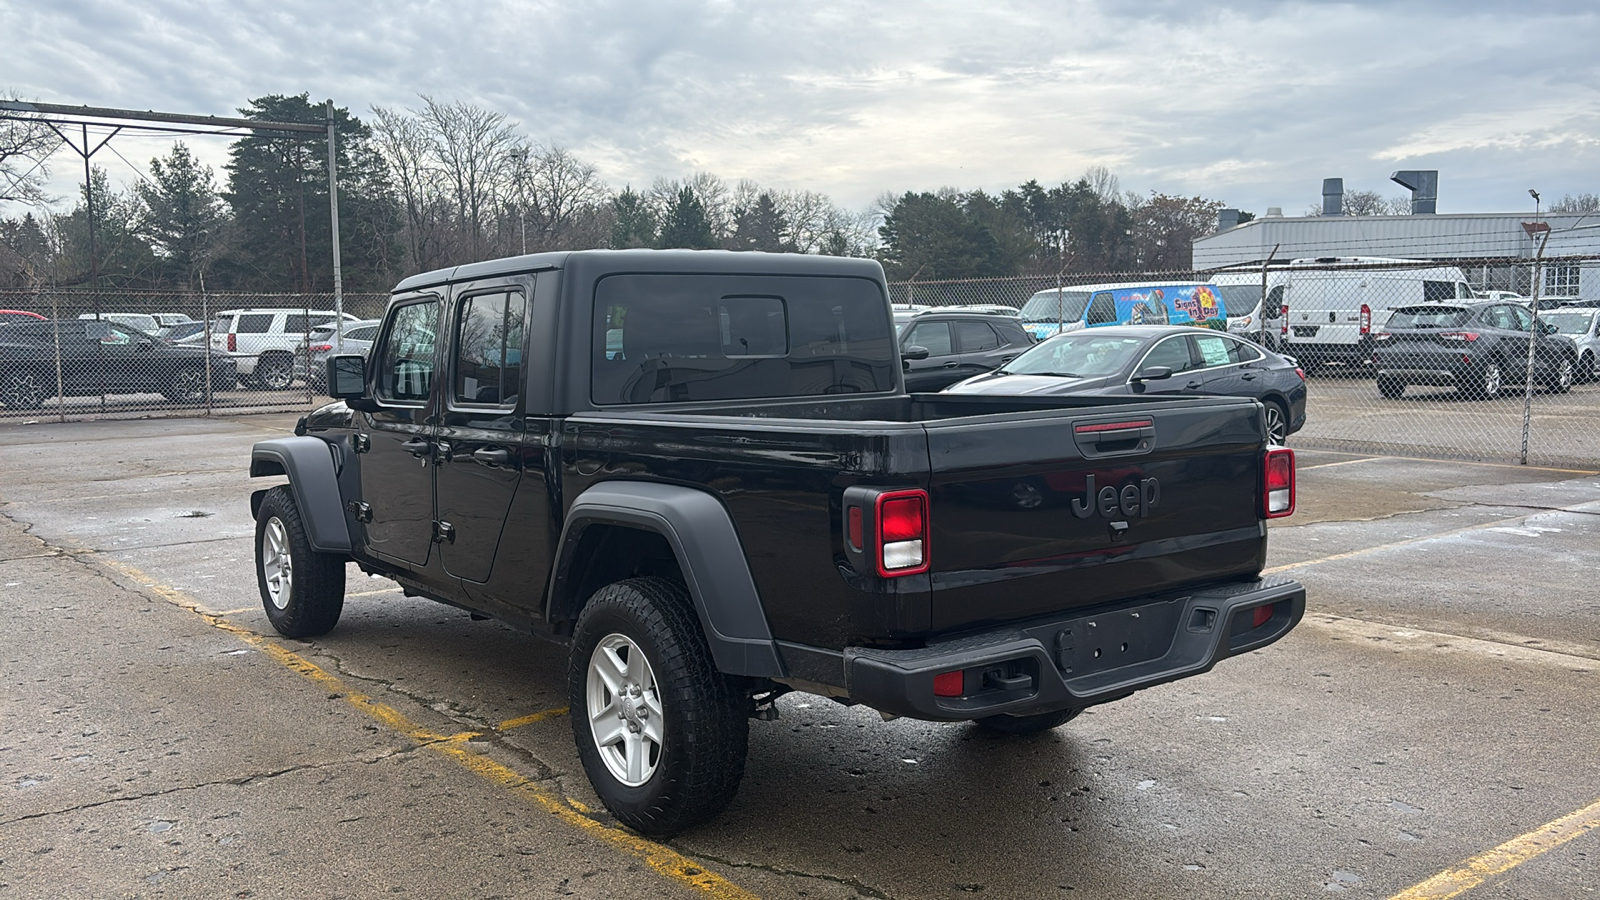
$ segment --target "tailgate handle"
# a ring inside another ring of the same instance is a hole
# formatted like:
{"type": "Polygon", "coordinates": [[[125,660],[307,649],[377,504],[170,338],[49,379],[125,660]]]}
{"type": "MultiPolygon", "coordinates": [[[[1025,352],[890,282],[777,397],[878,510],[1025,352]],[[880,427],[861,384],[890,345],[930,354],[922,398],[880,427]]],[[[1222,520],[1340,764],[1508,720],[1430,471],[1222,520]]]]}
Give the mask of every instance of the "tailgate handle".
{"type": "Polygon", "coordinates": [[[1139,455],[1150,452],[1154,443],[1154,426],[1151,418],[1093,423],[1079,423],[1074,426],[1074,437],[1080,451],[1087,458],[1102,458],[1110,456],[1139,455]]]}

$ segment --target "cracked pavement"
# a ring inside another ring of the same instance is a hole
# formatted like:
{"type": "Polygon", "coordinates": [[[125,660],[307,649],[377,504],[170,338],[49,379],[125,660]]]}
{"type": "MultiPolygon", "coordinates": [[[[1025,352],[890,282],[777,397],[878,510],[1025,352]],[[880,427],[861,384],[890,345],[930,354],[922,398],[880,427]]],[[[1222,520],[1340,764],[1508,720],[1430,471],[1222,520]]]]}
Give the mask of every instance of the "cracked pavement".
{"type": "MultiPolygon", "coordinates": [[[[1301,511],[1274,528],[1269,563],[1306,582],[1312,602],[1306,622],[1280,645],[1086,714],[1055,732],[1018,741],[955,726],[895,720],[800,693],[781,698],[779,720],[752,723],[748,776],[722,818],[669,843],[673,850],[757,897],[831,898],[1387,895],[1595,800],[1600,602],[1592,590],[1600,519],[1600,477],[1575,473],[1302,452],[1301,511]]],[[[599,810],[578,764],[565,714],[502,730],[499,724],[566,706],[562,649],[401,592],[351,569],[347,607],[338,629],[317,641],[285,641],[270,631],[255,591],[245,461],[252,441],[289,430],[292,416],[0,426],[0,678],[0,897],[372,897],[397,893],[459,897],[691,897],[695,890],[435,751],[449,738],[554,796],[599,810]],[[206,617],[280,645],[439,738],[422,739],[385,726],[206,617]],[[130,567],[183,595],[178,601],[127,575],[130,567]]],[[[1596,890],[1595,835],[1536,859],[1468,897],[1575,897],[1596,890]]]]}

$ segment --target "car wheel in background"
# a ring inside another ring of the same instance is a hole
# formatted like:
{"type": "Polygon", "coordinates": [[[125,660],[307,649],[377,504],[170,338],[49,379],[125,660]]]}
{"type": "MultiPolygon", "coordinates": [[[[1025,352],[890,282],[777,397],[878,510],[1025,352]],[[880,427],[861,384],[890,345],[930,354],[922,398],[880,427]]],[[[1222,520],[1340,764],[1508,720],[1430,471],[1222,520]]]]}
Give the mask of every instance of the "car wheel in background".
{"type": "Polygon", "coordinates": [[[28,370],[17,370],[6,373],[0,380],[0,403],[9,409],[32,410],[40,408],[43,404],[43,400],[54,392],[46,388],[46,381],[40,373],[28,370]]]}
{"type": "Polygon", "coordinates": [[[1382,397],[1389,399],[1396,399],[1402,396],[1406,387],[1404,381],[1391,377],[1378,377],[1377,386],[1382,397]]]}
{"type": "Polygon", "coordinates": [[[650,837],[668,836],[713,817],[730,803],[744,772],[751,704],[736,679],[717,672],[686,589],[678,582],[656,576],[622,580],[600,589],[587,601],[574,630],[568,671],[569,709],[580,761],[602,803],[624,824],[650,837]]]}
{"type": "Polygon", "coordinates": [[[1498,361],[1491,360],[1480,368],[1472,379],[1458,388],[1474,399],[1486,400],[1497,398],[1503,387],[1503,372],[1498,361]]]}
{"type": "Polygon", "coordinates": [[[280,634],[292,638],[316,637],[333,629],[342,611],[345,589],[345,560],[338,555],[313,551],[290,487],[281,485],[267,490],[257,512],[255,550],[259,592],[269,621],[280,634]]]}
{"type": "Polygon", "coordinates": [[[1575,379],[1576,365],[1571,357],[1563,356],[1556,368],[1546,383],[1547,390],[1551,393],[1565,394],[1569,392],[1575,379]]]}
{"type": "Polygon", "coordinates": [[[190,402],[202,399],[205,395],[206,381],[205,372],[203,368],[185,366],[178,369],[172,374],[167,384],[162,390],[163,395],[174,402],[190,402]]]}
{"type": "Polygon", "coordinates": [[[1586,352],[1580,357],[1575,374],[1575,381],[1582,383],[1589,383],[1595,379],[1595,359],[1593,354],[1586,352]]]}
{"type": "Polygon", "coordinates": [[[1281,446],[1285,445],[1289,430],[1289,419],[1287,411],[1279,402],[1272,400],[1264,401],[1267,438],[1270,444],[1281,446]]]}
{"type": "Polygon", "coordinates": [[[293,383],[293,360],[289,355],[280,353],[269,353],[263,355],[258,362],[255,370],[254,379],[265,390],[285,390],[293,383]]]}
{"type": "Polygon", "coordinates": [[[1077,716],[1082,711],[1074,707],[1050,712],[1023,716],[995,715],[974,720],[974,724],[980,728],[992,732],[1015,735],[1029,735],[1052,729],[1064,724],[1077,716]]]}

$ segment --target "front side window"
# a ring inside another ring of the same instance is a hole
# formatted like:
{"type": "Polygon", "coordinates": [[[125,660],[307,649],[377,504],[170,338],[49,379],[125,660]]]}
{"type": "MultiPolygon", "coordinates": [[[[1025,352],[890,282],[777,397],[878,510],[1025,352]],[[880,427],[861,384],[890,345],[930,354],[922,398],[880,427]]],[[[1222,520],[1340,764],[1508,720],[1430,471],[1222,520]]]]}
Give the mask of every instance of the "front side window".
{"type": "Polygon", "coordinates": [[[380,351],[376,368],[377,394],[382,399],[400,402],[422,402],[428,399],[433,381],[438,322],[438,303],[434,299],[397,307],[380,351]]]}
{"type": "Polygon", "coordinates": [[[472,296],[462,301],[459,312],[453,387],[453,400],[459,403],[513,406],[520,391],[523,346],[526,318],[526,304],[522,292],[498,292],[472,296]]]}
{"type": "Polygon", "coordinates": [[[918,346],[926,348],[931,356],[949,355],[954,353],[949,323],[945,322],[921,322],[914,326],[905,346],[918,346]]]}
{"type": "Polygon", "coordinates": [[[849,277],[743,276],[682,274],[617,274],[596,283],[592,326],[591,399],[600,405],[888,392],[895,384],[893,331],[882,289],[872,280],[849,277]]]}

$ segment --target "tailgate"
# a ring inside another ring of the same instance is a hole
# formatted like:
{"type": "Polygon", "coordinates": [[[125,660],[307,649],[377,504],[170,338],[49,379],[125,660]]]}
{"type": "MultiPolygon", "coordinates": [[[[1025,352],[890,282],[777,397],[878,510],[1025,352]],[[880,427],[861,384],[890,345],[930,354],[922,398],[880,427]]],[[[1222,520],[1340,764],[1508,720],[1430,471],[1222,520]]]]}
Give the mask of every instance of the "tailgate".
{"type": "Polygon", "coordinates": [[[939,632],[1054,613],[1260,571],[1265,561],[1265,524],[1259,513],[1264,444],[1261,407],[1252,400],[1230,399],[1124,404],[1088,414],[1081,410],[1003,414],[926,425],[930,457],[932,629],[939,632]]]}

